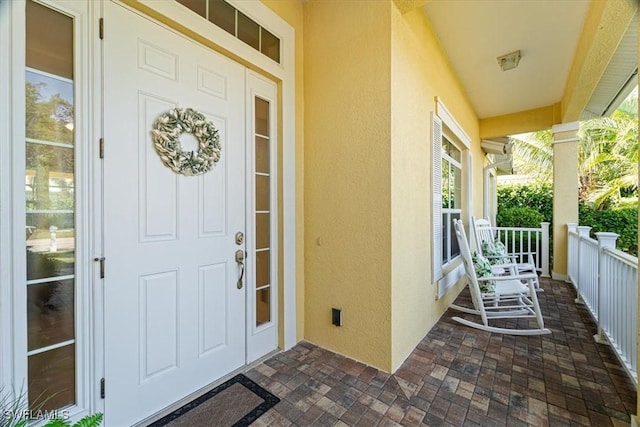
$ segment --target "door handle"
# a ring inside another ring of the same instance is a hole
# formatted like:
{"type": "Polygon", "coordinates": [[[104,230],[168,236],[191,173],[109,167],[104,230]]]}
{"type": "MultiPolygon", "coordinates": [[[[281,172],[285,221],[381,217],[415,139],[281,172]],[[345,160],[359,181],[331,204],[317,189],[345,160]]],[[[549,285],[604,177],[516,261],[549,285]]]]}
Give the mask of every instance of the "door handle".
{"type": "Polygon", "coordinates": [[[235,253],[235,260],[237,264],[241,267],[241,271],[240,276],[237,282],[237,287],[238,289],[242,289],[243,285],[243,279],[245,268],[244,262],[245,258],[245,254],[244,250],[240,249],[238,249],[235,253]]]}

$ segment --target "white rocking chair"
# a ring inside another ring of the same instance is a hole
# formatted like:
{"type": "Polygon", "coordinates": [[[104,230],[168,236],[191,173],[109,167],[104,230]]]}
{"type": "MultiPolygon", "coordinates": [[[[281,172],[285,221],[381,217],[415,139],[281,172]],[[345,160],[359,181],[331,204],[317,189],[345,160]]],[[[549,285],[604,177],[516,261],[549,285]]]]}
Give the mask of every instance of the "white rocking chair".
{"type": "Polygon", "coordinates": [[[480,316],[482,323],[475,322],[456,316],[451,319],[467,326],[490,332],[514,335],[534,335],[551,334],[550,330],[545,328],[535,288],[536,273],[532,273],[516,275],[492,275],[488,277],[478,278],[474,266],[470,249],[464,228],[461,221],[453,219],[454,227],[464,265],[474,308],[465,307],[453,304],[449,307],[463,312],[480,316]],[[489,319],[522,319],[531,318],[535,319],[538,327],[534,329],[517,329],[489,326],[489,319]],[[495,292],[485,293],[481,291],[479,283],[483,281],[495,282],[495,292]]]}
{"type": "MultiPolygon", "coordinates": [[[[491,262],[493,273],[497,275],[503,274],[508,271],[511,274],[525,274],[530,273],[535,274],[535,287],[538,292],[543,291],[540,287],[535,264],[531,262],[518,262],[517,257],[508,253],[499,258],[507,258],[509,262],[502,262],[496,263],[491,255],[486,253],[483,249],[485,243],[496,244],[495,231],[488,220],[484,219],[476,219],[472,216],[472,227],[475,235],[477,251],[491,262]]],[[[529,261],[533,258],[533,254],[528,254],[529,261]]]]}

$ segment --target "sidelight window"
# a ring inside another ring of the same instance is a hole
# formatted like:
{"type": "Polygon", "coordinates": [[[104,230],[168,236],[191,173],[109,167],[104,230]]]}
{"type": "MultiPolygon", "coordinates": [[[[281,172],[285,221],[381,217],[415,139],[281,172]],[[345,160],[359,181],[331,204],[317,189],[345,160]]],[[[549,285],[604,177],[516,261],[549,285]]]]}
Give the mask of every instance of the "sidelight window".
{"type": "Polygon", "coordinates": [[[75,295],[76,291],[75,174],[74,93],[73,18],[31,1],[26,2],[26,56],[25,89],[26,127],[25,154],[26,241],[28,352],[28,402],[45,410],[52,410],[74,404],[76,400],[76,366],[75,295]]]}

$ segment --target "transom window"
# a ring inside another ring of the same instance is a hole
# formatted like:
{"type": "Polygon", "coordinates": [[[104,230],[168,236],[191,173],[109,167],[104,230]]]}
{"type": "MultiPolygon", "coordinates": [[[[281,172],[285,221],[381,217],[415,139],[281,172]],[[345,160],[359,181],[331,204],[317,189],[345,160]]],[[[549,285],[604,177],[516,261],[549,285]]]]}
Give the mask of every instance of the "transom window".
{"type": "Polygon", "coordinates": [[[278,63],[280,63],[280,39],[230,4],[223,0],[176,0],[178,2],[209,21],[278,63]]]}

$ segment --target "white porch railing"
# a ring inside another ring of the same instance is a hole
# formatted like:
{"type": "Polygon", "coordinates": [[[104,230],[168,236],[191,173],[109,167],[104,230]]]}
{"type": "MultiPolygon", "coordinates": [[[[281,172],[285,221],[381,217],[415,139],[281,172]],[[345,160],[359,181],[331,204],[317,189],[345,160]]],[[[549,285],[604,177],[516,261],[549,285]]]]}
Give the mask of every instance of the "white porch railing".
{"type": "Polygon", "coordinates": [[[495,227],[497,234],[496,238],[502,242],[508,249],[510,254],[516,256],[520,262],[531,262],[536,266],[536,270],[540,273],[542,277],[550,277],[549,258],[549,222],[542,222],[540,228],[499,227],[495,227]]]}
{"type": "Polygon", "coordinates": [[[568,279],[575,286],[578,296],[575,302],[584,303],[598,325],[598,334],[594,336],[597,342],[610,344],[630,376],[637,384],[638,380],[637,372],[638,258],[615,249],[617,234],[604,232],[596,233],[597,241],[589,237],[591,227],[568,224],[568,279]]]}

